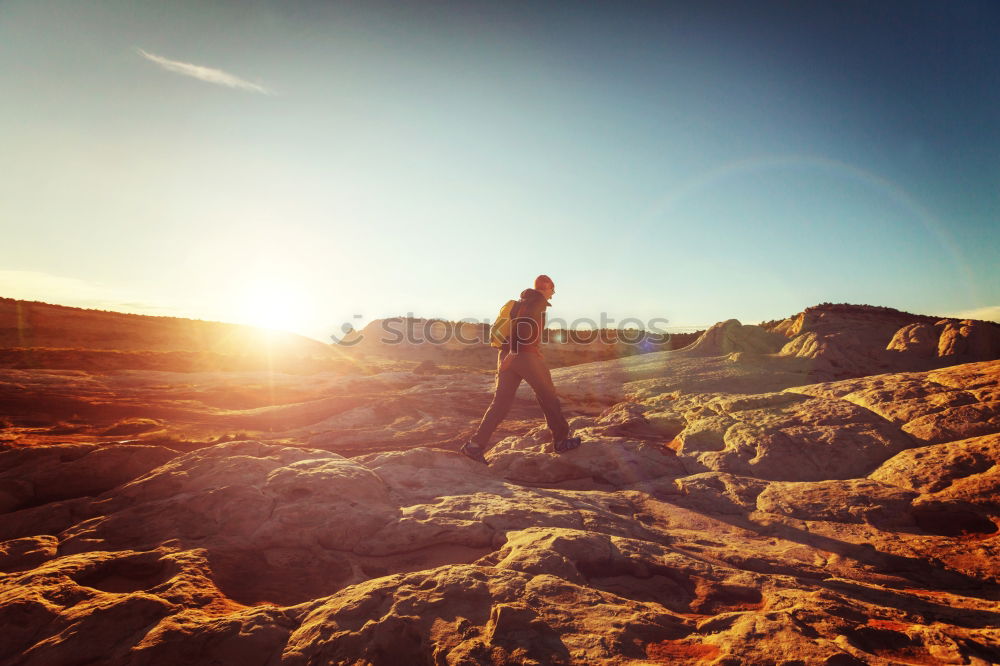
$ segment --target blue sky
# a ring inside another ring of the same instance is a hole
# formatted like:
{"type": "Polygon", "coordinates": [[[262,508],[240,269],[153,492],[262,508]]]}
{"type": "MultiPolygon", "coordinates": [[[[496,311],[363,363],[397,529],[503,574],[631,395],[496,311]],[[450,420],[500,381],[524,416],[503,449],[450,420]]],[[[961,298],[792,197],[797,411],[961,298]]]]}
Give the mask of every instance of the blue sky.
{"type": "Polygon", "coordinates": [[[747,323],[783,317],[822,301],[866,303],[931,314],[1000,315],[1000,79],[1000,43],[994,35],[1000,9],[994,2],[390,3],[6,2],[0,3],[0,140],[7,170],[0,182],[0,295],[81,306],[271,325],[322,338],[346,322],[395,315],[490,318],[540,272],[555,278],[552,318],[667,318],[677,327],[704,326],[733,316],[747,323]]]}

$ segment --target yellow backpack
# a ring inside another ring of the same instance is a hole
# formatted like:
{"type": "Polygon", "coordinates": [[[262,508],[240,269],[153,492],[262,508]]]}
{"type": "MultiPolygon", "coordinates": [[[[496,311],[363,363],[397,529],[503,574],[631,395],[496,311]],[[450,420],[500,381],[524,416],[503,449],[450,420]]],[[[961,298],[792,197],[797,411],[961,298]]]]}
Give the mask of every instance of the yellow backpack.
{"type": "Polygon", "coordinates": [[[500,348],[510,340],[511,322],[517,315],[519,301],[509,300],[504,304],[490,329],[490,343],[492,347],[500,348]]]}

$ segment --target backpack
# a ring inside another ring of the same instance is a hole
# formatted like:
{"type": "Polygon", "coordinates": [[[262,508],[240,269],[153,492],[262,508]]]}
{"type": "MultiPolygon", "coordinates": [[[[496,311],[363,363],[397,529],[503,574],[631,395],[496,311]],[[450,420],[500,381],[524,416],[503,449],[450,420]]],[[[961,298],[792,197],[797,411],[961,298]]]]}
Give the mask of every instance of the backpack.
{"type": "Polygon", "coordinates": [[[510,341],[511,325],[512,320],[516,317],[520,305],[520,301],[509,300],[504,304],[490,329],[490,343],[492,347],[501,348],[510,341]]]}

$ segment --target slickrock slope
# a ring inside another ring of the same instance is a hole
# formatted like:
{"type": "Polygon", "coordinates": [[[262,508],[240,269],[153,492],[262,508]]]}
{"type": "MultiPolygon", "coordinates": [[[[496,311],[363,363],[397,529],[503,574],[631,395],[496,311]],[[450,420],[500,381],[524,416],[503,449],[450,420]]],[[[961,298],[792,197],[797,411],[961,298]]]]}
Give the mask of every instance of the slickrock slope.
{"type": "Polygon", "coordinates": [[[697,380],[713,389],[671,388],[651,379],[598,415],[573,418],[582,448],[564,455],[552,454],[541,427],[504,439],[489,454],[489,468],[434,446],[346,457],[326,450],[249,441],[226,442],[186,453],[151,445],[50,446],[0,451],[0,663],[12,665],[218,663],[276,666],[280,664],[983,664],[1000,662],[1000,361],[804,385],[773,377],[758,392],[722,392],[723,377],[697,380]]]}
{"type": "MultiPolygon", "coordinates": [[[[489,405],[494,377],[484,373],[457,372],[442,367],[428,373],[411,363],[409,371],[386,368],[373,374],[315,373],[307,376],[277,372],[182,373],[133,370],[101,373],[78,371],[0,369],[0,448],[23,448],[57,443],[108,444],[124,441],[136,445],[166,446],[182,453],[222,441],[253,439],[324,449],[347,455],[425,445],[457,447],[489,405]]],[[[523,433],[539,421],[538,408],[533,396],[517,402],[498,434],[523,433]]],[[[571,415],[576,407],[567,400],[566,409],[571,415]]]]}

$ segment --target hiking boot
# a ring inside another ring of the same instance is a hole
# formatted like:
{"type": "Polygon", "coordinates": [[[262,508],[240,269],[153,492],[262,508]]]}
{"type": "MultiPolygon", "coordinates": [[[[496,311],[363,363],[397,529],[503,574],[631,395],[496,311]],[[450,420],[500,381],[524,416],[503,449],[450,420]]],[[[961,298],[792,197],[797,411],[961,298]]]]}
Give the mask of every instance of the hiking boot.
{"type": "Polygon", "coordinates": [[[471,441],[469,441],[462,445],[460,452],[467,457],[488,466],[488,463],[484,456],[484,452],[485,452],[481,446],[471,441]]]}
{"type": "Polygon", "coordinates": [[[554,450],[558,453],[564,453],[577,448],[581,445],[581,437],[569,437],[554,444],[554,450]]]}

